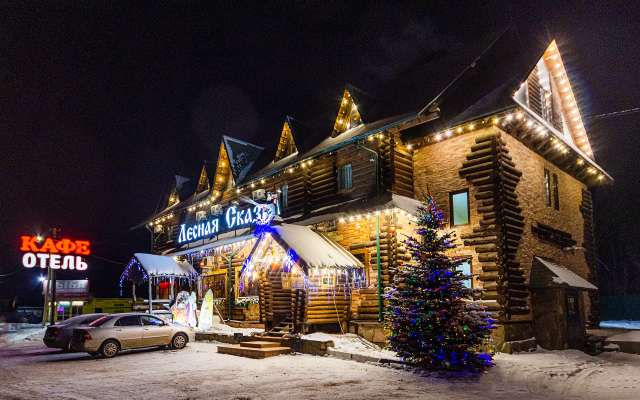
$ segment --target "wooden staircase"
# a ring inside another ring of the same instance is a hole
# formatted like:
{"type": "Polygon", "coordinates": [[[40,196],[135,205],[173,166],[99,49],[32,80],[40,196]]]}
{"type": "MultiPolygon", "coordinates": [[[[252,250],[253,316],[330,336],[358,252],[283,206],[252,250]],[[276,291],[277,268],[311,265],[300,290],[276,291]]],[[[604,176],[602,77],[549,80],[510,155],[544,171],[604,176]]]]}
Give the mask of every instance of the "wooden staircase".
{"type": "Polygon", "coordinates": [[[218,346],[218,352],[224,354],[236,355],[256,359],[263,359],[269,357],[277,356],[283,354],[291,354],[291,348],[285,345],[285,341],[287,345],[289,340],[269,337],[261,337],[260,340],[243,342],[239,344],[231,345],[222,345],[218,346]]]}
{"type": "Polygon", "coordinates": [[[283,320],[276,326],[268,332],[269,335],[278,336],[282,336],[286,334],[290,334],[294,332],[295,326],[291,314],[288,314],[284,320],[283,320]]]}

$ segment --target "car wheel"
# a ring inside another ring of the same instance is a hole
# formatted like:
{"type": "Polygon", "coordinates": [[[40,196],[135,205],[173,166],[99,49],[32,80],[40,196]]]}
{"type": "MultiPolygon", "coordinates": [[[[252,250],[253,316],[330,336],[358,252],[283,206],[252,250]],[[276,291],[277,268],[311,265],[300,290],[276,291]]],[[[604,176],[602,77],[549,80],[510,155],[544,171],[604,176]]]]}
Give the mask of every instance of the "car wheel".
{"type": "Polygon", "coordinates": [[[108,340],[104,342],[100,348],[100,353],[103,358],[111,358],[115,356],[119,351],[119,346],[117,342],[113,340],[108,340]]]}
{"type": "Polygon", "coordinates": [[[187,339],[186,335],[179,333],[174,336],[172,340],[171,344],[174,349],[181,349],[185,347],[187,343],[187,339]]]}

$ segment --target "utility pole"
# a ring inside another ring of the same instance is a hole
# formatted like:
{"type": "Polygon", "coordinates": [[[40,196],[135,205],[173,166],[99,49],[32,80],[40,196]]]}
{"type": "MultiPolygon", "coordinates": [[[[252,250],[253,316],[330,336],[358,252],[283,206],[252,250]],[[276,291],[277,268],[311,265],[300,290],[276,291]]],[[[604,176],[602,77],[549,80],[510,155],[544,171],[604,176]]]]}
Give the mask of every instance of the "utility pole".
{"type": "MultiPolygon", "coordinates": [[[[56,295],[56,271],[52,269],[50,265],[49,266],[50,276],[51,278],[49,282],[51,289],[51,296],[50,301],[51,305],[50,312],[50,325],[54,324],[56,321],[57,312],[55,299],[56,295]]],[[[59,237],[61,230],[53,228],[52,230],[51,228],[53,241],[55,242],[59,241],[59,237]]]]}

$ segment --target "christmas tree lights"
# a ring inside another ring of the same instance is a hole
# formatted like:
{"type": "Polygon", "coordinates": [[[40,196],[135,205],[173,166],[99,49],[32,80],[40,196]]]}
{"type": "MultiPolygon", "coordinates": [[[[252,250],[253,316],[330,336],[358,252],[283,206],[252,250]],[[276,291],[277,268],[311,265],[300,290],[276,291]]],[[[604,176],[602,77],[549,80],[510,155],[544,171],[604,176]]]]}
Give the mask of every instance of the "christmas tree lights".
{"type": "Polygon", "coordinates": [[[390,333],[389,339],[390,347],[405,361],[420,367],[461,371],[484,371],[492,366],[492,353],[483,351],[494,327],[488,313],[473,302],[477,297],[480,291],[464,288],[463,280],[470,279],[458,269],[463,259],[450,257],[445,252],[456,247],[452,234],[443,230],[447,223],[443,213],[438,208],[430,194],[417,209],[415,234],[419,237],[408,237],[407,246],[413,257],[413,262],[399,267],[390,291],[386,296],[390,303],[386,308],[385,320],[390,333]]]}

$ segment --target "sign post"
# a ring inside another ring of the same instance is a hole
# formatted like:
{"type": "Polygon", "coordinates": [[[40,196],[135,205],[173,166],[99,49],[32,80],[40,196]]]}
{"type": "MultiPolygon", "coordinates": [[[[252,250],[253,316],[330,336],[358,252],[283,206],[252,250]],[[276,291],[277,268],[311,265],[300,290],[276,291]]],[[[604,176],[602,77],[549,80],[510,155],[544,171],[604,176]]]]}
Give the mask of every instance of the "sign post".
{"type": "Polygon", "coordinates": [[[50,310],[48,318],[50,324],[55,323],[57,314],[56,309],[56,270],[61,269],[66,269],[83,271],[87,269],[87,265],[81,256],[90,254],[89,245],[91,244],[87,241],[64,239],[59,238],[61,230],[55,228],[50,230],[52,233],[51,237],[44,240],[38,237],[21,236],[22,245],[19,249],[25,252],[22,258],[23,266],[27,268],[34,268],[37,264],[42,269],[48,269],[47,274],[48,280],[51,284],[44,293],[45,297],[45,306],[43,312],[43,327],[45,322],[46,310],[50,310]],[[43,242],[40,247],[39,242],[43,242]]]}

